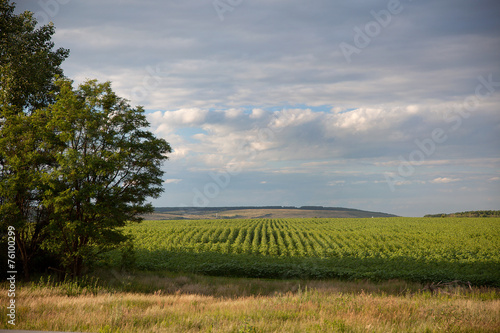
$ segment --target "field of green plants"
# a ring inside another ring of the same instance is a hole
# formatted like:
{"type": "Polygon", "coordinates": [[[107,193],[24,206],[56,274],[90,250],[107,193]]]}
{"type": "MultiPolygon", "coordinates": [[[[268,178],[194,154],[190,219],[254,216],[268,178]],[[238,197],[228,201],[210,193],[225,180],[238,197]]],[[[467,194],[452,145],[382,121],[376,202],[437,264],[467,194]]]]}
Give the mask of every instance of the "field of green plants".
{"type": "MultiPolygon", "coordinates": [[[[215,275],[269,278],[294,278],[397,279],[416,281],[449,281],[458,280],[474,284],[500,286],[500,218],[372,218],[368,219],[255,219],[148,221],[126,227],[127,231],[134,236],[135,262],[121,262],[143,270],[167,270],[215,275]]],[[[110,258],[112,265],[119,265],[121,258],[116,251],[110,258]]]]}

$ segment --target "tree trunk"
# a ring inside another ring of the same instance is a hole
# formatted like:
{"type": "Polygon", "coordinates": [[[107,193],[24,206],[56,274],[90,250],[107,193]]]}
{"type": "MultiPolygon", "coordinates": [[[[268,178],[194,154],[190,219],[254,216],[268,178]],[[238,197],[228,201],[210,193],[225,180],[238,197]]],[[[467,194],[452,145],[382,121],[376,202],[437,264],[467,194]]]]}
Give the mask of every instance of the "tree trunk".
{"type": "Polygon", "coordinates": [[[81,276],[83,267],[83,260],[81,256],[78,255],[74,257],[73,263],[72,276],[73,278],[77,278],[81,276]]]}
{"type": "Polygon", "coordinates": [[[26,244],[20,236],[20,235],[19,231],[16,231],[16,241],[18,253],[22,263],[24,279],[28,281],[30,276],[29,261],[29,257],[26,250],[26,244]]]}

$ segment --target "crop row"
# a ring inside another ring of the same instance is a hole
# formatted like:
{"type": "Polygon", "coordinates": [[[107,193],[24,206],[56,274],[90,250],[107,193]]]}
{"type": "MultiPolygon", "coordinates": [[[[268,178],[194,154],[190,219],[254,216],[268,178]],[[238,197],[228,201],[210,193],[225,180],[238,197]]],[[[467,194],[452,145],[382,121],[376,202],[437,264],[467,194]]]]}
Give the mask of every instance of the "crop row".
{"type": "Polygon", "coordinates": [[[329,258],[330,257],[359,257],[364,258],[373,257],[390,258],[403,256],[418,259],[423,258],[441,260],[469,261],[499,258],[500,240],[498,220],[491,220],[489,225],[482,224],[482,232],[478,233],[477,226],[473,226],[467,219],[435,222],[431,219],[411,219],[405,223],[397,219],[353,219],[345,220],[323,219],[306,219],[270,220],[253,220],[169,221],[147,221],[140,225],[129,227],[133,233],[140,248],[151,250],[184,251],[197,253],[204,252],[213,252],[227,254],[247,254],[268,256],[329,258]]]}
{"type": "MultiPolygon", "coordinates": [[[[474,283],[500,286],[500,218],[375,218],[371,219],[268,219],[212,220],[148,221],[126,227],[126,231],[134,236],[134,245],[136,252],[137,268],[151,270],[171,270],[209,274],[258,277],[311,277],[318,278],[331,277],[387,279],[398,278],[423,281],[456,280],[470,281],[474,283]]],[[[116,253],[112,256],[115,263],[119,261],[116,253]]]]}

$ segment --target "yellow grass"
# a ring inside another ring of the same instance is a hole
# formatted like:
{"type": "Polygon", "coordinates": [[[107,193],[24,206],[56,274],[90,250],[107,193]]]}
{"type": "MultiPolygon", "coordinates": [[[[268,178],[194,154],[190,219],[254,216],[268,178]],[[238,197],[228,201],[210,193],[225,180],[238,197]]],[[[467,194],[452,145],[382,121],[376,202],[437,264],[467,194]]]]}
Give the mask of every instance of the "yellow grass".
{"type": "MultiPolygon", "coordinates": [[[[401,289],[405,282],[388,281],[378,285],[366,282],[313,281],[307,282],[240,279],[222,279],[191,276],[163,277],[144,275],[145,283],[165,287],[152,293],[116,292],[116,289],[99,289],[93,293],[83,290],[79,296],[67,296],[67,289],[63,285],[21,286],[16,293],[17,316],[15,329],[93,332],[418,332],[500,332],[500,301],[498,290],[455,288],[435,294],[425,291],[412,291],[401,289]],[[390,284],[398,284],[397,288],[388,294],[384,290],[390,290],[390,284]],[[260,291],[252,296],[251,288],[260,291]],[[245,289],[245,285],[253,283],[253,287],[245,289]]],[[[13,328],[7,322],[7,308],[3,305],[0,312],[0,328],[13,328]]],[[[0,292],[2,305],[8,303],[7,290],[4,285],[0,292]]],[[[416,286],[407,286],[412,290],[416,286]]]]}

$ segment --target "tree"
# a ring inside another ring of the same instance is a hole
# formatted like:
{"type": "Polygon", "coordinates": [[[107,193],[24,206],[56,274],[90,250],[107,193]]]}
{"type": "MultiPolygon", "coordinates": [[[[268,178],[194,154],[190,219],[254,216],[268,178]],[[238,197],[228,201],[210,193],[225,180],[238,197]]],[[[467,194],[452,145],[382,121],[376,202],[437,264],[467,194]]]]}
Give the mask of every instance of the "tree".
{"type": "Polygon", "coordinates": [[[41,254],[40,245],[47,234],[45,228],[48,224],[49,210],[42,205],[42,195],[45,186],[43,178],[55,161],[51,147],[43,139],[47,140],[51,135],[46,132],[46,119],[37,118],[33,115],[20,114],[9,116],[9,125],[2,128],[0,140],[0,150],[3,156],[1,168],[0,185],[0,216],[2,229],[6,229],[8,225],[15,227],[17,248],[23,267],[25,278],[29,277],[32,265],[32,259],[41,254]]]}
{"type": "Polygon", "coordinates": [[[35,20],[32,13],[27,11],[18,15],[14,14],[14,5],[7,0],[0,0],[0,93],[1,117],[16,113],[27,112],[46,106],[51,103],[52,97],[49,93],[54,90],[54,78],[63,73],[60,65],[69,56],[69,50],[61,48],[53,51],[54,45],[51,39],[56,30],[52,23],[41,27],[37,29],[35,20]]]}
{"type": "Polygon", "coordinates": [[[52,24],[36,28],[36,22],[31,12],[25,12],[19,15],[14,15],[14,5],[6,0],[0,0],[0,232],[4,232],[9,224],[16,228],[16,241],[25,276],[29,275],[30,261],[40,250],[39,246],[46,235],[43,231],[48,223],[49,210],[41,205],[41,193],[43,193],[42,176],[54,162],[51,155],[41,141],[40,131],[44,131],[44,126],[34,124],[44,119],[33,120],[32,115],[34,110],[49,105],[53,100],[55,88],[54,83],[55,76],[62,74],[61,63],[68,56],[69,51],[61,48],[53,50],[54,45],[51,38],[55,31],[52,24]]]}
{"type": "Polygon", "coordinates": [[[141,107],[133,108],[123,99],[119,98],[112,90],[109,82],[99,84],[94,80],[81,84],[77,90],[73,90],[71,81],[64,79],[57,81],[58,91],[55,103],[35,113],[36,119],[49,119],[47,135],[56,135],[42,140],[55,151],[55,166],[44,175],[44,183],[48,185],[43,194],[43,205],[52,212],[48,229],[51,237],[44,241],[44,248],[59,256],[65,269],[73,276],[80,276],[85,261],[94,259],[96,255],[113,248],[127,239],[118,228],[124,226],[127,221],[137,222],[141,221],[140,215],[153,211],[153,207],[145,201],[149,197],[157,197],[163,191],[161,163],[167,159],[166,153],[172,152],[166,140],[156,138],[153,134],[145,129],[149,124],[141,107]]]}
{"type": "Polygon", "coordinates": [[[23,265],[25,276],[29,276],[30,262],[42,253],[50,253],[57,257],[61,265],[73,276],[80,276],[85,261],[91,261],[100,253],[116,246],[127,239],[119,230],[127,221],[140,222],[140,215],[154,210],[145,200],[150,197],[157,197],[162,191],[161,164],[171,150],[168,143],[144,129],[149,125],[141,107],[133,108],[113,92],[109,82],[100,84],[91,80],[73,91],[72,82],[62,76],[61,62],[70,54],[68,50],[60,48],[55,51],[51,38],[55,31],[52,24],[36,28],[36,23],[31,12],[14,15],[14,5],[6,0],[0,0],[0,233],[10,225],[15,227],[17,248],[23,265]]]}

